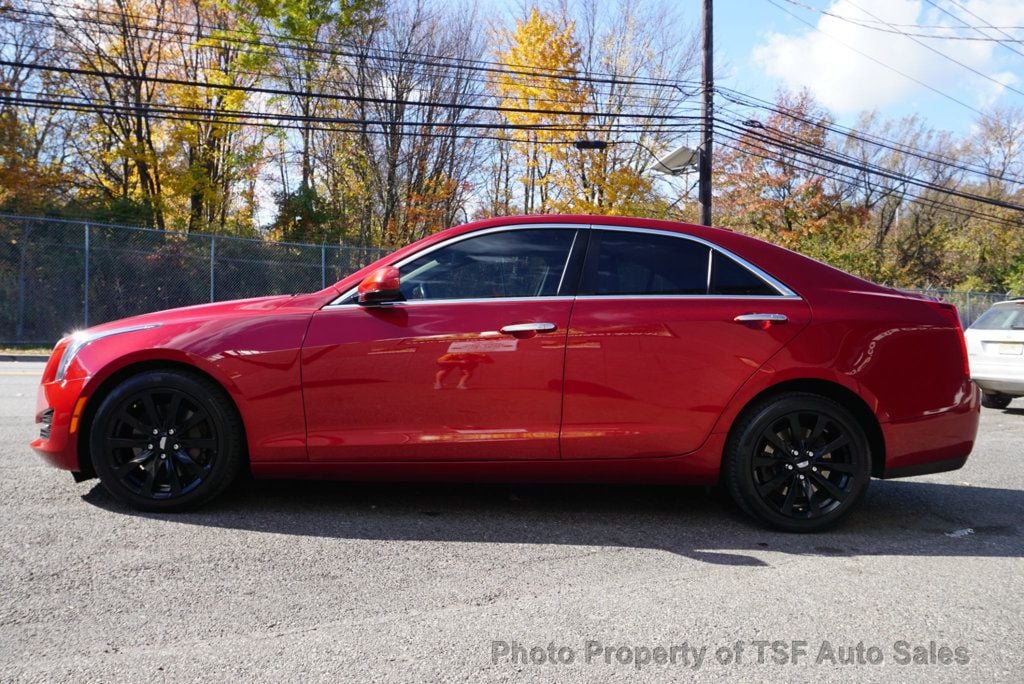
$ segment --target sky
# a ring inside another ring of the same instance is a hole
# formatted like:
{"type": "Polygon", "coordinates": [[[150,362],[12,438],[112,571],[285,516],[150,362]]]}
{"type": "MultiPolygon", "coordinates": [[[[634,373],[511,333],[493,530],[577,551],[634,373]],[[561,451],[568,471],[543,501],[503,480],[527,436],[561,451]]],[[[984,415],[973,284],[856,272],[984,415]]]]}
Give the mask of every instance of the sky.
{"type": "MultiPolygon", "coordinates": [[[[1024,41],[1024,0],[714,0],[716,83],[771,100],[779,89],[807,89],[844,124],[853,124],[859,112],[873,110],[894,118],[916,113],[936,128],[966,134],[982,112],[994,107],[1024,107],[1024,42],[1010,43],[1008,36],[984,25],[1003,27],[1012,39],[1024,41]],[[950,38],[910,38],[898,32],[945,36],[950,38]],[[863,23],[886,30],[874,30],[863,23]]],[[[692,8],[699,18],[700,0],[685,0],[692,8]]]]}

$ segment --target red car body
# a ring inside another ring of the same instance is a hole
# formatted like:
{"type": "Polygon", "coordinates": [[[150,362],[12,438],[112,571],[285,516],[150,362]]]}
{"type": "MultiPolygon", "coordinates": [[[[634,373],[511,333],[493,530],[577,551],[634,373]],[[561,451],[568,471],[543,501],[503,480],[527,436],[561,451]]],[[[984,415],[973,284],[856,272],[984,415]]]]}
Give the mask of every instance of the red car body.
{"type": "Polygon", "coordinates": [[[979,420],[979,394],[967,374],[962,334],[954,308],[873,284],[782,248],[727,230],[641,219],[581,216],[493,218],[429,236],[319,292],[211,304],[153,313],[96,327],[93,331],[154,323],[161,325],[104,338],[82,348],[68,365],[63,381],[54,378],[68,341],[59,342],[46,368],[38,394],[37,421],[46,425],[31,446],[52,464],[84,478],[93,475],[87,448],[91,415],[101,397],[122,378],[144,368],[182,366],[207,375],[226,389],[242,418],[249,467],[255,476],[274,478],[544,480],[715,483],[719,478],[725,441],[737,415],[757,398],[782,388],[814,391],[839,401],[860,420],[871,443],[873,476],[894,477],[959,468],[972,448],[979,420]],[[796,296],[758,300],[742,297],[553,297],[528,301],[481,300],[440,302],[385,308],[329,305],[375,270],[466,232],[520,225],[622,226],[684,234],[727,250],[785,284],[796,296]],[[548,335],[498,336],[502,325],[540,320],[556,323],[558,332],[548,335]],[[766,309],[787,316],[786,324],[736,322],[735,317],[766,309]]]}

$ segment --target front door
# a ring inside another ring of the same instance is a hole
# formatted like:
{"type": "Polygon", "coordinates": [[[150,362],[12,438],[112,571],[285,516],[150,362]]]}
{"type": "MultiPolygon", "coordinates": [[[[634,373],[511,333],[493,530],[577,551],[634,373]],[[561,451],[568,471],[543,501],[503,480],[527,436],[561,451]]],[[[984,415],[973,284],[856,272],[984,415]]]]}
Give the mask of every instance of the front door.
{"type": "Polygon", "coordinates": [[[314,314],[301,357],[309,455],[312,460],[327,461],[558,459],[565,344],[572,299],[559,293],[576,230],[567,228],[515,228],[456,238],[399,264],[404,302],[386,306],[360,306],[350,299],[314,314]]]}

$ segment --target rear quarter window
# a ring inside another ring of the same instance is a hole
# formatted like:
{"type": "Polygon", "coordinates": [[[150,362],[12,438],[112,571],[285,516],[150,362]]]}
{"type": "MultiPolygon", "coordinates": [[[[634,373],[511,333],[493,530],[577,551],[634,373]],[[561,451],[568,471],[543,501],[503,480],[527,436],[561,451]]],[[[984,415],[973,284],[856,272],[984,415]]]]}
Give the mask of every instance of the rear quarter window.
{"type": "Polygon", "coordinates": [[[746,268],[724,254],[714,252],[712,259],[712,267],[709,294],[718,295],[747,296],[778,296],[778,292],[759,277],[746,268]]]}

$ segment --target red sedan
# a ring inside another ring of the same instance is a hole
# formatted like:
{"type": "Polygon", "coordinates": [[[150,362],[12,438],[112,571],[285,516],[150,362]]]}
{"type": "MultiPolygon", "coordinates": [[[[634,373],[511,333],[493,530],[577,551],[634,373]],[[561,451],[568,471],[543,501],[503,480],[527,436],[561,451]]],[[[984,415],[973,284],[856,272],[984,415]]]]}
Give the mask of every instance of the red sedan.
{"type": "Polygon", "coordinates": [[[726,230],[631,218],[553,216],[492,219],[447,230],[408,246],[320,292],[210,304],[144,315],[75,333],[58,342],[42,377],[36,419],[42,430],[31,446],[55,466],[72,471],[77,480],[97,476],[114,497],[136,508],[163,511],[193,508],[222,493],[244,467],[261,478],[536,480],[723,484],[743,509],[766,524],[794,531],[817,530],[835,522],[861,499],[871,477],[891,478],[960,469],[972,448],[979,420],[979,393],[969,378],[963,335],[955,307],[883,288],[787,250],[726,230]]]}

